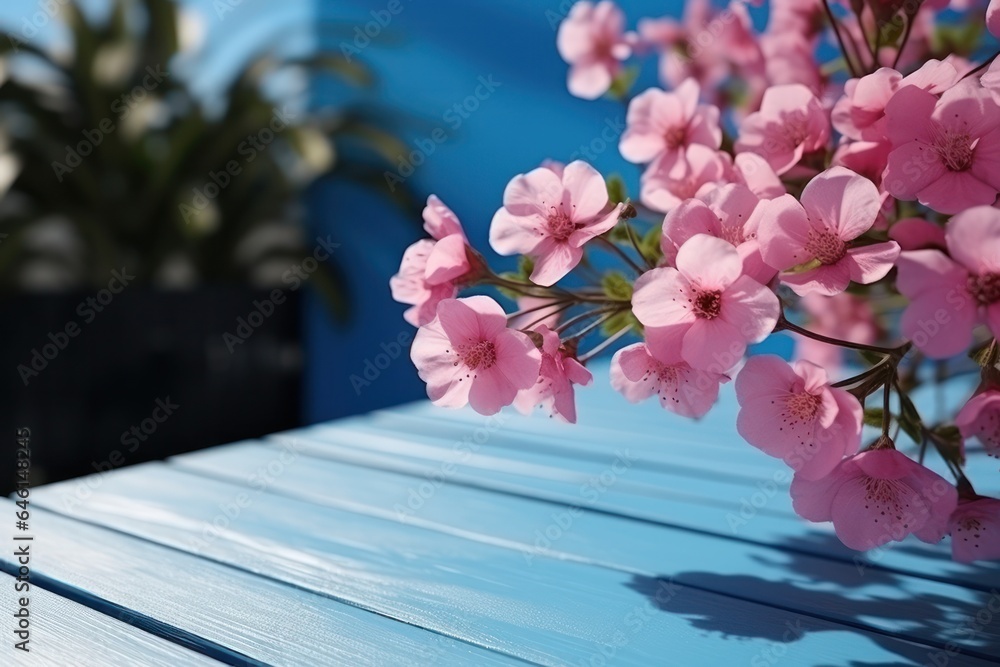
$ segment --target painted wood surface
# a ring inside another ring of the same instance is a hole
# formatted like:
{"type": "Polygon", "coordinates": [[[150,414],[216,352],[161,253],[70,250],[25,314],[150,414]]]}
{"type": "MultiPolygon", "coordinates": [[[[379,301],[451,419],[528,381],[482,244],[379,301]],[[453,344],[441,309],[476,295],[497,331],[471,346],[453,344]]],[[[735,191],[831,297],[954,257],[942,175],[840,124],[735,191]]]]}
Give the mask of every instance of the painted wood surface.
{"type": "MultiPolygon", "coordinates": [[[[828,525],[807,524],[791,512],[785,467],[743,443],[734,430],[737,407],[730,386],[709,418],[696,423],[674,417],[652,404],[630,406],[604,385],[580,394],[582,424],[575,426],[505,412],[499,419],[416,404],[34,489],[34,520],[41,546],[33,566],[45,612],[57,623],[44,631],[65,638],[56,657],[81,634],[81,657],[107,635],[109,656],[151,655],[135,664],[363,665],[798,665],[1000,665],[1000,567],[951,563],[945,546],[909,541],[861,555],[840,546],[828,525]]],[[[999,463],[970,447],[970,472],[987,489],[997,489],[999,463]]],[[[947,390],[944,403],[961,402],[965,388],[947,390]]],[[[13,571],[9,555],[0,554],[0,568],[13,571]]],[[[937,398],[923,391],[919,403],[931,405],[937,398]]]]}
{"type": "MultiPolygon", "coordinates": [[[[268,577],[257,576],[241,569],[35,508],[32,514],[36,550],[32,562],[32,577],[39,585],[96,609],[103,610],[137,627],[232,665],[418,665],[511,664],[503,656],[353,607],[312,591],[283,584],[268,577]]],[[[317,578],[337,576],[337,570],[316,568],[311,571],[317,578]]],[[[170,491],[179,504],[189,491],[181,487],[170,491]]],[[[12,502],[0,500],[0,513],[13,515],[12,502]]],[[[0,562],[8,572],[12,565],[8,553],[2,553],[0,562]]],[[[155,523],[168,518],[149,513],[147,520],[155,523]]],[[[133,504],[127,499],[118,499],[125,509],[133,504]]],[[[299,556],[308,563],[308,554],[299,556]]]]}
{"type": "MultiPolygon", "coordinates": [[[[224,664],[127,624],[114,616],[107,615],[39,587],[34,587],[25,592],[29,599],[30,619],[29,651],[13,650],[5,636],[4,666],[33,667],[46,666],[59,667],[78,666],[133,667],[140,665],[151,667],[210,667],[224,664]]],[[[15,580],[7,574],[0,574],[0,588],[5,591],[13,590],[15,580]]]]}
{"type": "MultiPolygon", "coordinates": [[[[819,654],[840,665],[861,653],[883,662],[929,655],[945,647],[920,641],[918,633],[902,638],[801,613],[792,608],[761,603],[734,590],[717,594],[700,585],[701,577],[714,572],[692,573],[690,586],[667,570],[651,576],[539,555],[526,559],[524,552],[391,520],[285,497],[265,490],[244,506],[214,538],[209,528],[242,493],[252,493],[252,485],[237,486],[154,465],[120,471],[77,508],[80,515],[116,529],[322,594],[436,632],[543,665],[587,664],[603,654],[614,654],[616,665],[660,665],[674,644],[686,646],[685,664],[739,664],[772,652],[774,641],[793,629],[803,635],[786,646],[788,659],[804,665],[819,654]],[[726,620],[730,631],[748,635],[740,642],[704,640],[704,628],[686,618],[691,613],[726,620]],[[182,499],[177,498],[177,489],[186,489],[182,499]]],[[[971,593],[953,609],[973,612],[985,603],[986,597],[971,593]]],[[[38,502],[66,503],[54,484],[38,502]]],[[[279,478],[311,462],[299,459],[287,463],[279,478]]],[[[646,548],[686,548],[685,544],[656,540],[646,548]]],[[[962,591],[943,588],[929,594],[943,600],[962,591]]],[[[962,615],[937,617],[942,626],[958,625],[962,615]]]]}

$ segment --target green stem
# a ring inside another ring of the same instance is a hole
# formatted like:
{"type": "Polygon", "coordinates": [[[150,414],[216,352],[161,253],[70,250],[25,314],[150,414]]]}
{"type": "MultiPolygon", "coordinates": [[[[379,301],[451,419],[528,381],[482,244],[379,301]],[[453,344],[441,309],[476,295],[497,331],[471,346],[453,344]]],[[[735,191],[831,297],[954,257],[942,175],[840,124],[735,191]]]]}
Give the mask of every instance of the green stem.
{"type": "Polygon", "coordinates": [[[823,5],[827,16],[835,35],[842,54],[849,71],[853,77],[857,78],[859,75],[849,54],[838,26],[837,20],[830,7],[828,0],[823,0],[823,5]]]}
{"type": "Polygon", "coordinates": [[[620,330],[598,345],[586,354],[579,357],[578,360],[581,364],[585,364],[589,360],[606,349],[607,348],[629,332],[633,327],[632,323],[620,330]]]}
{"type": "Polygon", "coordinates": [[[597,237],[597,240],[604,246],[616,254],[634,270],[638,275],[642,275],[646,270],[641,267],[620,248],[615,244],[609,240],[603,237],[597,237]]]}
{"type": "Polygon", "coordinates": [[[782,313],[774,330],[776,332],[784,330],[792,331],[808,338],[836,346],[881,354],[891,358],[902,358],[911,347],[911,343],[907,343],[895,348],[887,348],[841,340],[813,332],[794,324],[786,319],[782,313]]]}

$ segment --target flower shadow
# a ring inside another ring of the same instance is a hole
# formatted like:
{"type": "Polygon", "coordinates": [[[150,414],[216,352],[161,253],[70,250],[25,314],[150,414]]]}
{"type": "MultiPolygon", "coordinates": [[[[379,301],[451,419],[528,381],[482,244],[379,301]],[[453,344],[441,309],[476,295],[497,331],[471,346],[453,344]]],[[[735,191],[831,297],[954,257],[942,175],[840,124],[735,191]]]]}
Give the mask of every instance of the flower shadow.
{"type": "MultiPolygon", "coordinates": [[[[966,589],[959,600],[940,584],[921,578],[874,567],[857,567],[842,560],[842,554],[831,548],[830,558],[816,558],[816,546],[826,537],[820,535],[793,539],[788,550],[774,551],[774,559],[761,560],[763,576],[691,571],[652,577],[635,574],[627,586],[647,598],[655,609],[683,617],[696,629],[719,634],[725,639],[755,639],[777,644],[790,644],[816,632],[863,632],[871,640],[900,657],[897,665],[927,665],[941,658],[949,665],[966,664],[966,658],[977,658],[1000,663],[1000,614],[992,611],[1000,606],[1000,593],[966,589]],[[779,613],[735,613],[729,605],[719,605],[719,595],[768,606],[779,613]],[[713,595],[676,595],[665,600],[658,594],[666,582],[713,595]],[[961,653],[953,653],[955,646],[961,646],[961,653]]],[[[985,567],[983,580],[998,583],[993,566],[985,567]]],[[[851,667],[868,667],[860,655],[851,667]]],[[[928,562],[927,572],[935,572],[940,563],[928,562]]]]}

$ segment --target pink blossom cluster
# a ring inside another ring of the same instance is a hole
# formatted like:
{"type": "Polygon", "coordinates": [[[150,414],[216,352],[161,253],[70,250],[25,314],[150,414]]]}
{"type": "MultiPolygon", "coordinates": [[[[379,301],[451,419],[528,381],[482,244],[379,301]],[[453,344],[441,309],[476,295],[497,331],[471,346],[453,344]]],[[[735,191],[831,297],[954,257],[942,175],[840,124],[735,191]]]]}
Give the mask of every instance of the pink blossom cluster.
{"type": "Polygon", "coordinates": [[[547,162],[509,180],[489,227],[489,244],[498,255],[520,257],[517,271],[496,274],[470,245],[457,216],[433,195],[423,213],[428,238],[410,245],[391,284],[394,299],[410,306],[404,317],[419,328],[410,354],[434,404],[492,414],[510,405],[527,414],[539,406],[564,421],[576,422],[575,389],[593,382],[586,362],[616,345],[610,364],[610,384],[632,403],[654,397],[664,409],[697,420],[712,410],[722,386],[732,380],[739,406],[736,429],[747,443],[791,467],[793,509],[806,520],[831,523],[845,545],[863,551],[909,537],[935,543],[950,535],[955,560],[1000,559],[1000,500],[979,495],[963,469],[967,456],[1000,455],[1000,65],[977,43],[943,54],[934,35],[944,8],[1000,34],[1000,0],[930,0],[918,4],[867,0],[771,0],[766,27],[755,29],[753,3],[688,1],[683,18],[643,18],[629,31],[623,11],[610,0],[576,2],[559,28],[556,48],[569,67],[568,92],[585,100],[606,96],[628,106],[620,156],[638,166],[635,201],[621,177],[606,178],[587,162],[547,162]],[[933,422],[922,418],[908,394],[928,377],[920,363],[965,355],[980,381],[958,413],[933,422]],[[749,348],[782,331],[796,338],[795,360],[753,353],[749,348]],[[656,55],[659,86],[633,94],[635,62],[656,55]],[[948,480],[923,463],[933,451],[954,479],[948,480]],[[840,45],[840,59],[823,63],[819,55],[829,42],[840,45]],[[621,268],[603,269],[597,256],[614,259],[621,268]]]}

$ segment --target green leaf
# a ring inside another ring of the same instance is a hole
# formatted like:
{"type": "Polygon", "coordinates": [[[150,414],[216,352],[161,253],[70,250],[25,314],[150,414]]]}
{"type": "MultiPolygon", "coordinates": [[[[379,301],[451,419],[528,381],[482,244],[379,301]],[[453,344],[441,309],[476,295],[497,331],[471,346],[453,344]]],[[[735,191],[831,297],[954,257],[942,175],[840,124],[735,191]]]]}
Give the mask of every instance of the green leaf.
{"type": "Polygon", "coordinates": [[[612,174],[608,177],[606,182],[609,198],[612,204],[616,204],[624,202],[628,200],[627,187],[622,177],[618,174],[612,174]]]}
{"type": "MultiPolygon", "coordinates": [[[[517,272],[504,272],[499,274],[499,277],[508,281],[520,283],[526,282],[524,278],[517,272]]],[[[498,291],[506,297],[516,302],[516,300],[522,296],[521,294],[507,287],[497,286],[498,291]]]]}
{"type": "Polygon", "coordinates": [[[884,412],[882,408],[868,408],[864,410],[863,419],[864,424],[871,427],[881,428],[883,424],[883,418],[884,412]]]}
{"type": "Polygon", "coordinates": [[[519,282],[530,282],[530,276],[534,269],[534,259],[526,255],[521,255],[518,261],[518,271],[516,275],[519,282]]]}
{"type": "Polygon", "coordinates": [[[938,437],[938,448],[941,453],[946,459],[963,466],[965,462],[962,453],[963,436],[957,426],[951,425],[942,425],[933,429],[933,433],[938,437]]]}
{"type": "Polygon", "coordinates": [[[883,360],[883,355],[877,353],[872,351],[866,350],[857,350],[858,353],[865,361],[874,366],[883,360]]]}
{"type": "Polygon", "coordinates": [[[641,239],[639,245],[643,256],[649,260],[654,266],[658,265],[663,256],[661,245],[662,229],[662,225],[654,225],[641,239]]]}
{"type": "Polygon", "coordinates": [[[881,21],[879,42],[884,45],[895,45],[901,37],[905,28],[905,21],[902,15],[898,14],[891,20],[881,21]]]}
{"type": "Polygon", "coordinates": [[[630,301],[633,293],[633,284],[627,279],[625,275],[619,272],[612,271],[605,274],[602,279],[602,287],[605,294],[610,298],[625,301],[630,301]]]}
{"type": "Polygon", "coordinates": [[[631,325],[633,332],[641,334],[642,329],[640,324],[629,309],[616,314],[607,320],[601,327],[601,332],[604,336],[609,337],[617,333],[626,327],[631,325]]]}
{"type": "Polygon", "coordinates": [[[633,86],[639,75],[640,68],[633,65],[622,70],[614,80],[606,95],[614,100],[623,101],[627,99],[633,86]]]}
{"type": "Polygon", "coordinates": [[[916,408],[908,396],[905,392],[898,392],[901,409],[899,417],[899,423],[903,431],[906,432],[915,443],[921,443],[923,440],[923,427],[921,418],[916,408]]]}

